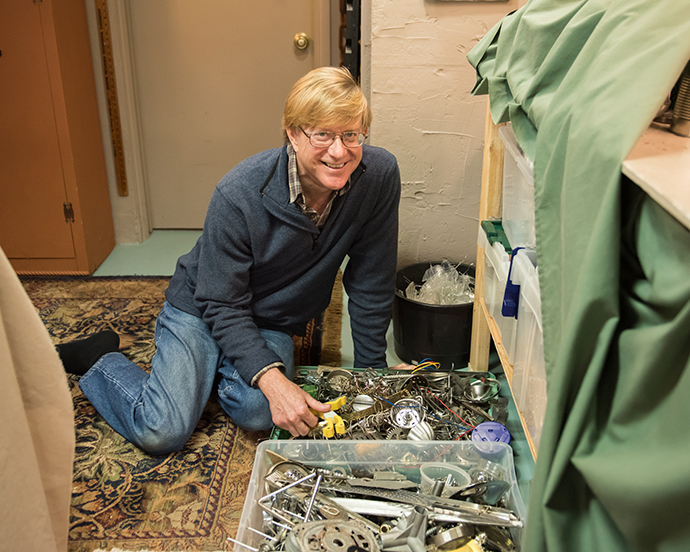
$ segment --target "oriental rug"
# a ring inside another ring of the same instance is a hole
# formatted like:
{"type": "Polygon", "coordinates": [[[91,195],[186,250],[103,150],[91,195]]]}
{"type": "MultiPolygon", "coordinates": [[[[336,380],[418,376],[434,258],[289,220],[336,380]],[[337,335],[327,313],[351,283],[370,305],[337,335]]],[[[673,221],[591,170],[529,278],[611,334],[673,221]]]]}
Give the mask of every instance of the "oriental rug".
{"type": "MultiPolygon", "coordinates": [[[[258,442],[268,437],[268,433],[253,433],[238,429],[225,414],[214,397],[210,400],[194,433],[182,451],[163,456],[152,456],[144,453],[111,429],[80,391],[77,376],[67,375],[74,403],[76,443],[69,539],[69,552],[91,552],[95,550],[204,551],[232,550],[234,546],[227,538],[236,535],[258,442]]],[[[59,278],[22,277],[22,283],[55,343],[74,340],[105,329],[112,329],[120,335],[122,353],[148,370],[155,349],[153,335],[156,317],[163,303],[163,294],[169,279],[156,277],[130,278],[63,277],[59,278]]],[[[332,303],[322,318],[311,322],[306,337],[295,339],[296,365],[340,365],[340,329],[342,309],[342,281],[336,281],[332,303]]]]}

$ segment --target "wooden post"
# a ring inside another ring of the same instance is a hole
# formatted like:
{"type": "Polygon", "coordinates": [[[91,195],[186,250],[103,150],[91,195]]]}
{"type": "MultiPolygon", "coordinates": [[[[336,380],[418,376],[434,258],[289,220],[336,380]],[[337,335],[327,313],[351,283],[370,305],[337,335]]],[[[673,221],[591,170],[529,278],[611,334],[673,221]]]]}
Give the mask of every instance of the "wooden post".
{"type": "MultiPolygon", "coordinates": [[[[498,134],[498,126],[493,123],[490,111],[490,105],[487,98],[487,109],[485,129],[480,203],[479,222],[492,218],[500,218],[504,146],[498,134]]],[[[488,367],[491,334],[483,306],[484,260],[484,248],[477,247],[477,255],[475,277],[475,295],[470,355],[470,368],[475,371],[485,371],[488,367]]]]}

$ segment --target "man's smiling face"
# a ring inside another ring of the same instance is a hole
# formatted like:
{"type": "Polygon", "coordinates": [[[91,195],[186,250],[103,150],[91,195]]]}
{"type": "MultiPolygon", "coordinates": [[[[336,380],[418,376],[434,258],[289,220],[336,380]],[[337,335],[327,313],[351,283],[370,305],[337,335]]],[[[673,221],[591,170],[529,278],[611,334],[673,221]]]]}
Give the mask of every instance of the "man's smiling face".
{"type": "Polygon", "coordinates": [[[329,191],[337,191],[345,186],[350,176],[359,164],[362,158],[362,147],[345,147],[340,136],[345,131],[366,132],[356,120],[350,124],[338,127],[324,126],[309,128],[286,129],[288,136],[296,154],[298,175],[302,186],[307,191],[319,195],[324,194],[329,191]],[[308,135],[320,132],[333,132],[338,136],[329,147],[318,148],[311,145],[308,135]]]}

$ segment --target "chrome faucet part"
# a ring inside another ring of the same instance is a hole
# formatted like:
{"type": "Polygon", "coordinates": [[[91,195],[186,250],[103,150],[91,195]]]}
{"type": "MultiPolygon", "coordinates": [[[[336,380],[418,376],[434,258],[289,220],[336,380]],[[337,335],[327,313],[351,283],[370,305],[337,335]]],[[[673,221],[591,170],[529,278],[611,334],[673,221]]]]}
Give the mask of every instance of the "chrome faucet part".
{"type": "Polygon", "coordinates": [[[370,408],[375,405],[375,401],[370,395],[361,394],[356,396],[355,395],[352,405],[353,410],[357,411],[361,411],[370,408]]]}
{"type": "MultiPolygon", "coordinates": [[[[439,497],[441,496],[446,485],[446,484],[444,480],[438,479],[439,480],[434,480],[432,486],[431,493],[430,493],[432,496],[439,497]]],[[[449,478],[451,477],[449,474],[449,478]]]]}
{"type": "Polygon", "coordinates": [[[424,507],[416,506],[413,510],[394,527],[389,531],[381,536],[382,550],[389,552],[426,552],[426,535],[428,519],[427,511],[424,507]]]}
{"type": "Polygon", "coordinates": [[[477,465],[469,471],[469,475],[471,476],[472,482],[480,482],[494,480],[505,480],[505,469],[498,463],[489,461],[485,459],[480,459],[477,465]]]}
{"type": "MultiPolygon", "coordinates": [[[[374,516],[386,518],[399,518],[410,514],[414,507],[406,504],[357,498],[339,497],[333,497],[332,500],[339,505],[348,510],[364,516],[374,516]]],[[[438,523],[463,523],[464,517],[456,514],[448,513],[438,513],[431,509],[428,514],[429,520],[438,523]]],[[[380,528],[384,532],[384,523],[380,528]]]]}
{"type": "Polygon", "coordinates": [[[522,522],[512,511],[505,509],[439,497],[434,497],[402,490],[392,491],[362,487],[356,487],[345,482],[336,486],[322,485],[322,487],[330,491],[354,495],[370,496],[385,500],[418,506],[426,507],[436,513],[455,515],[462,521],[479,525],[494,525],[514,527],[522,527],[522,522]]]}
{"type": "Polygon", "coordinates": [[[482,504],[496,505],[510,488],[510,486],[507,482],[498,480],[492,480],[472,483],[462,488],[453,494],[450,498],[456,500],[462,500],[470,498],[475,502],[482,504]]]}
{"type": "Polygon", "coordinates": [[[518,549],[517,548],[510,535],[506,530],[496,527],[484,527],[478,535],[479,540],[485,545],[489,545],[489,549],[498,551],[499,552],[512,552],[518,549]]]}
{"type": "Polygon", "coordinates": [[[308,522],[314,503],[319,487],[323,477],[322,473],[319,473],[315,484],[313,490],[307,509],[304,515],[305,522],[308,522]]]}
{"type": "Polygon", "coordinates": [[[407,436],[407,440],[412,440],[425,441],[434,440],[435,436],[434,431],[430,424],[426,420],[420,422],[414,427],[410,430],[407,436]]]}
{"type": "Polygon", "coordinates": [[[467,544],[475,535],[475,529],[472,525],[465,523],[460,523],[460,524],[438,532],[432,537],[431,542],[440,550],[455,550],[467,544]]]}
{"type": "Polygon", "coordinates": [[[403,399],[396,402],[391,409],[390,417],[393,424],[399,428],[410,429],[414,427],[424,420],[424,411],[420,400],[411,398],[403,399]]]}

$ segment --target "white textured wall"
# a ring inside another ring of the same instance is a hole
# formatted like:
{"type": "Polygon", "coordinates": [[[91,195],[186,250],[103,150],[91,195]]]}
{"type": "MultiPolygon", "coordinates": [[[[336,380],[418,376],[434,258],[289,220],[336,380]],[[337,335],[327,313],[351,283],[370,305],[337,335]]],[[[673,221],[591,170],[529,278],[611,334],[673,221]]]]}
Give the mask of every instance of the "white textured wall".
{"type": "Polygon", "coordinates": [[[518,0],[507,2],[451,2],[416,0],[365,0],[363,15],[364,72],[369,71],[368,82],[363,83],[370,97],[374,117],[370,143],[384,147],[396,155],[401,169],[402,189],[398,267],[445,258],[470,264],[475,263],[478,219],[486,96],[469,96],[476,79],[474,68],[466,61],[466,54],[490,28],[505,15],[518,7],[518,0]],[[370,9],[370,28],[364,25],[370,9]]]}

